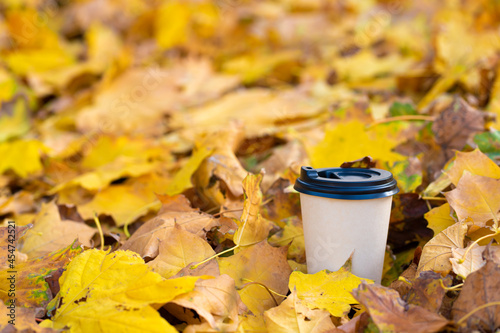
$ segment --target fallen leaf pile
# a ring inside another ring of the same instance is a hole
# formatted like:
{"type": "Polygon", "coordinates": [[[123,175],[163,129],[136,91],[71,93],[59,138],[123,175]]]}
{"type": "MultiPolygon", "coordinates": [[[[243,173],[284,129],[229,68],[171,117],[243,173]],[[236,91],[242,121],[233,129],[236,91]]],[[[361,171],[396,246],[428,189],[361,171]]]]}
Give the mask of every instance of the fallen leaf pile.
{"type": "Polygon", "coordinates": [[[1,332],[452,332],[497,332],[500,328],[500,6],[496,1],[274,0],[176,0],[154,1],[124,0],[5,0],[0,5],[0,325],[1,332]],[[392,171],[401,192],[394,197],[381,285],[351,274],[349,261],[339,270],[308,274],[299,196],[292,188],[301,167],[375,167],[392,171]]]}

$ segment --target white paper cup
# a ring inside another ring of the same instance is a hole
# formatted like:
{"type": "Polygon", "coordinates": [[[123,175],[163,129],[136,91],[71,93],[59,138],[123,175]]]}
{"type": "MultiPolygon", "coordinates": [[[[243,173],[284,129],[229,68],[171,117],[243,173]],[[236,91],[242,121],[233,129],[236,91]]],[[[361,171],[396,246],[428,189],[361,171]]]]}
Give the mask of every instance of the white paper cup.
{"type": "Polygon", "coordinates": [[[352,273],[360,277],[371,279],[378,283],[381,282],[392,200],[392,196],[398,192],[397,184],[390,172],[378,169],[340,168],[332,168],[314,169],[310,167],[302,167],[300,178],[296,182],[294,188],[300,193],[308,273],[312,274],[325,269],[336,272],[343,265],[353,252],[352,273]]]}

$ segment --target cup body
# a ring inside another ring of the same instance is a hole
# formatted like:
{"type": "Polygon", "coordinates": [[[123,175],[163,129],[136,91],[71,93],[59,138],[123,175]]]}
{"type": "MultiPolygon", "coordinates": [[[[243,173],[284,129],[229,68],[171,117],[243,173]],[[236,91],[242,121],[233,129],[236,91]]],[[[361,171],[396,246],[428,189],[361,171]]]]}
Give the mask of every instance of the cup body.
{"type": "Polygon", "coordinates": [[[352,253],[352,273],[360,277],[367,278],[380,284],[382,275],[391,209],[392,196],[399,192],[396,181],[389,171],[372,168],[322,168],[316,169],[306,166],[302,166],[300,176],[296,181],[294,187],[300,194],[308,273],[312,274],[325,269],[336,271],[341,268],[352,253]]]}
{"type": "Polygon", "coordinates": [[[325,269],[336,271],[342,267],[352,253],[352,273],[360,277],[371,279],[377,283],[381,282],[392,200],[392,196],[374,199],[358,200],[350,200],[321,197],[300,193],[308,273],[312,274],[325,269]]]}

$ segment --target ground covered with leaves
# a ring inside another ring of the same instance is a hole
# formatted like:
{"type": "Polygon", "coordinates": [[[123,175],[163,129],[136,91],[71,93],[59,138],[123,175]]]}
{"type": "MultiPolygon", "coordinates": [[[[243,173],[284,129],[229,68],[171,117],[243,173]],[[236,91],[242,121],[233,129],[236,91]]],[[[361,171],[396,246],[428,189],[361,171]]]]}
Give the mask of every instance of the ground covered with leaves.
{"type": "Polygon", "coordinates": [[[3,222],[0,232],[0,331],[4,332],[307,332],[498,332],[500,325],[500,134],[496,129],[500,123],[500,5],[494,1],[464,1],[234,0],[194,1],[87,0],[4,0],[0,5],[0,212],[3,222]],[[382,286],[351,274],[349,261],[338,271],[307,274],[299,196],[292,188],[301,166],[333,167],[371,155],[359,163],[392,171],[401,190],[393,200],[382,286]]]}

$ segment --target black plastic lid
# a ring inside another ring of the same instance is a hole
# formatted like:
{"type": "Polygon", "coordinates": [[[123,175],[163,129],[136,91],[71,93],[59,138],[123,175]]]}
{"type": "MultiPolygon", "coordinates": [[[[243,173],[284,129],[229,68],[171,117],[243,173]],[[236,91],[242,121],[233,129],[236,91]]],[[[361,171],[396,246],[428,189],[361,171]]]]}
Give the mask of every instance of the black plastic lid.
{"type": "Polygon", "coordinates": [[[373,168],[369,169],[359,168],[320,168],[316,169],[302,166],[300,177],[295,181],[294,189],[301,193],[322,197],[339,199],[356,200],[373,199],[391,196],[399,192],[396,181],[389,171],[373,168]]]}

